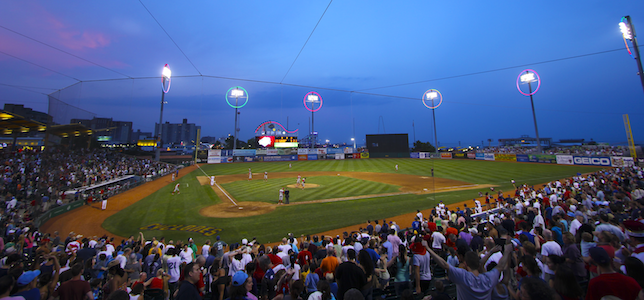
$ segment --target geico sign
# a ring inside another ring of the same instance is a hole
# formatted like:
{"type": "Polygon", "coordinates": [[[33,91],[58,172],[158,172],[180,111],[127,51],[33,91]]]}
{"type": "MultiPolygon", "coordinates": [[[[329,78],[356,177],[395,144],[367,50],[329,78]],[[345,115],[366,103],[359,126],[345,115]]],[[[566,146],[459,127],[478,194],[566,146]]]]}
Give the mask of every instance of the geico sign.
{"type": "Polygon", "coordinates": [[[610,166],[611,164],[610,159],[608,158],[587,157],[586,157],[574,157],[574,163],[576,164],[593,165],[610,166]]]}

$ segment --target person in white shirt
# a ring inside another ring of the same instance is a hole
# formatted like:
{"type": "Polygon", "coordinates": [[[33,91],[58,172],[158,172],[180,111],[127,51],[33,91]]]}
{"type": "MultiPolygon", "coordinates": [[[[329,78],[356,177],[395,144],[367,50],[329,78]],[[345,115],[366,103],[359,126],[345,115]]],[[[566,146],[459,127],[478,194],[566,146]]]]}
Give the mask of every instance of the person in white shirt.
{"type": "Polygon", "coordinates": [[[583,214],[580,212],[576,212],[575,215],[575,219],[571,222],[569,232],[575,236],[576,236],[577,230],[582,226],[584,219],[583,214]]]}
{"type": "Polygon", "coordinates": [[[210,240],[207,240],[203,246],[202,247],[202,256],[204,256],[204,258],[208,258],[208,257],[210,254],[210,240]]]}
{"type": "Polygon", "coordinates": [[[563,256],[563,253],[561,247],[558,243],[553,240],[552,231],[543,231],[543,237],[548,241],[541,246],[541,253],[544,267],[544,271],[547,275],[546,276],[546,281],[555,276],[554,275],[554,270],[552,270],[547,266],[548,260],[548,255],[555,254],[553,255],[563,256]]]}
{"type": "Polygon", "coordinates": [[[190,263],[192,262],[192,258],[193,250],[186,244],[184,244],[182,249],[179,255],[181,259],[181,262],[190,263]]]}
{"type": "Polygon", "coordinates": [[[443,245],[446,241],[446,239],[442,232],[443,230],[442,226],[438,226],[436,231],[432,234],[432,249],[438,250],[442,250],[443,245]]]}

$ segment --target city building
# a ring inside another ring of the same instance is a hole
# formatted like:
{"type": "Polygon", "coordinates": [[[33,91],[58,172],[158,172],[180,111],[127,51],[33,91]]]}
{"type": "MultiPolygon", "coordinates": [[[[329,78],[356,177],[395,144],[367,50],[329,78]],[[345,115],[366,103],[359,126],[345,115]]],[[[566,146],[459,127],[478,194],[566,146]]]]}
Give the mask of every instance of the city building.
{"type": "Polygon", "coordinates": [[[112,144],[123,144],[131,142],[132,130],[132,122],[128,121],[115,121],[111,118],[96,118],[90,119],[70,119],[72,124],[76,123],[81,124],[93,130],[96,135],[97,141],[112,144]]]}
{"type": "MultiPolygon", "coordinates": [[[[162,135],[161,139],[164,146],[175,145],[194,145],[197,138],[197,130],[202,128],[201,126],[197,126],[193,123],[188,123],[187,119],[183,119],[183,123],[172,123],[166,122],[162,124],[162,135]]],[[[154,137],[158,136],[159,128],[159,124],[155,122],[155,128],[154,137]]]]}
{"type": "Polygon", "coordinates": [[[48,115],[48,114],[44,112],[34,111],[33,109],[24,107],[24,105],[20,104],[8,104],[8,103],[4,105],[4,110],[15,114],[23,117],[27,119],[33,120],[44,124],[48,124],[52,125],[52,117],[48,115]]]}

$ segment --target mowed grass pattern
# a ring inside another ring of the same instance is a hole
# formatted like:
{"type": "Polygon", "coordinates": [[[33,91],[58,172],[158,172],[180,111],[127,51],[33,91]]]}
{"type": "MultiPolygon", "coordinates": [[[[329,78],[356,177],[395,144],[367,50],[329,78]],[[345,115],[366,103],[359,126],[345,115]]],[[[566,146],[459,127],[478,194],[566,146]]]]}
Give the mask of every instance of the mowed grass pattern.
{"type": "MultiPolygon", "coordinates": [[[[192,236],[198,244],[213,238],[194,233],[175,231],[147,231],[138,228],[157,223],[171,225],[203,225],[221,228],[220,236],[229,243],[238,242],[243,238],[257,237],[260,242],[278,241],[289,232],[296,234],[311,234],[362,223],[369,219],[381,219],[416,211],[416,209],[430,209],[440,201],[448,204],[472,199],[480,192],[486,192],[490,189],[480,189],[420,195],[401,195],[336,202],[281,206],[271,213],[250,217],[231,219],[203,217],[198,213],[201,208],[222,202],[209,186],[201,186],[195,176],[205,176],[201,169],[180,178],[182,193],[171,197],[173,184],[169,184],[160,190],[110,217],[103,223],[103,227],[109,231],[122,236],[136,235],[140,231],[149,236],[164,236],[168,239],[185,240],[192,236]]],[[[395,173],[394,165],[399,164],[399,173],[430,176],[432,167],[436,176],[477,184],[493,184],[505,191],[511,191],[511,180],[532,185],[573,176],[579,173],[591,173],[602,169],[595,167],[463,160],[378,159],[377,159],[357,159],[353,160],[307,161],[290,162],[217,164],[202,166],[207,175],[247,174],[249,167],[255,173],[296,171],[350,171],[395,173]]],[[[254,189],[255,193],[248,194],[250,198],[264,197],[276,202],[279,182],[272,188],[261,188],[263,181],[257,178],[258,188],[242,185],[236,193],[242,193],[246,189],[254,189]]],[[[339,191],[332,188],[320,188],[320,192],[342,197],[354,196],[356,191],[350,189],[339,191]]],[[[294,183],[291,179],[283,183],[289,184],[294,183]]],[[[292,200],[296,201],[297,196],[292,195],[292,200]]],[[[399,224],[404,227],[411,224],[399,224]]]]}
{"type": "MultiPolygon", "coordinates": [[[[320,187],[302,189],[296,188],[289,188],[290,194],[290,203],[296,202],[356,196],[369,195],[399,192],[399,186],[364,180],[340,176],[315,176],[306,178],[306,185],[310,185],[315,184],[320,187]]],[[[260,201],[274,203],[278,202],[279,192],[280,188],[296,183],[296,177],[292,178],[286,178],[270,179],[270,175],[266,183],[261,179],[256,179],[251,181],[243,180],[221,185],[227,192],[239,202],[248,201],[260,201]]]]}

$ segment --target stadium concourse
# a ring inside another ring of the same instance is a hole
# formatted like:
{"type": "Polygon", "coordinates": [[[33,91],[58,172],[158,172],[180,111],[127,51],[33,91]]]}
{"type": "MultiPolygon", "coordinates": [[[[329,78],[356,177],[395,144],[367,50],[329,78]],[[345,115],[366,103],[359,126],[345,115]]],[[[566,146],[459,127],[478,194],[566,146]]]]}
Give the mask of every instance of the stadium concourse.
{"type": "MultiPolygon", "coordinates": [[[[74,153],[57,152],[50,154],[34,152],[3,154],[4,170],[0,192],[7,196],[0,242],[0,297],[15,296],[27,299],[141,299],[208,299],[323,299],[420,299],[430,295],[434,299],[601,299],[607,295],[621,299],[641,299],[644,280],[644,227],[643,223],[644,185],[642,170],[638,167],[608,169],[532,187],[519,184],[512,194],[500,194],[491,189],[487,194],[459,207],[439,205],[428,211],[418,211],[409,218],[395,218],[391,220],[372,220],[354,228],[308,236],[293,236],[287,233],[281,243],[273,246],[260,244],[245,236],[233,241],[214,240],[198,246],[190,239],[184,243],[140,236],[121,240],[112,236],[84,236],[73,233],[51,234],[33,227],[32,216],[40,211],[36,198],[48,204],[63,190],[74,185],[87,186],[130,174],[144,176],[177,172],[172,166],[98,151],[74,153]],[[68,161],[86,161],[75,169],[68,161]]],[[[179,171],[179,177],[195,168],[190,167],[179,171]]],[[[132,189],[147,189],[154,181],[132,189]]],[[[155,181],[167,185],[167,176],[155,181]]],[[[76,232],[84,230],[79,223],[76,232]]]]}

